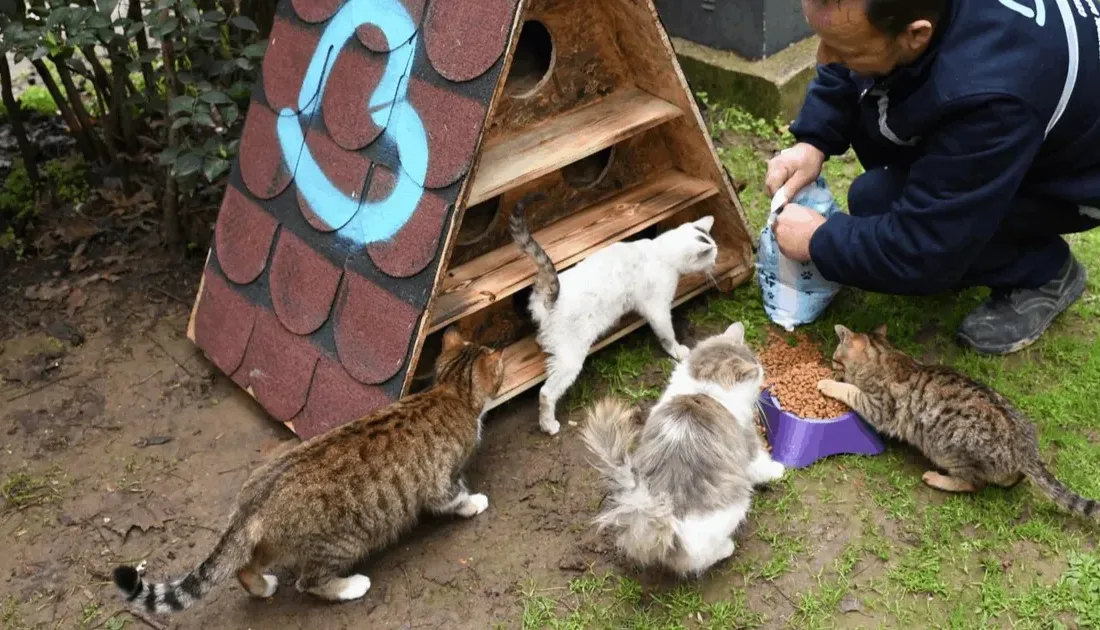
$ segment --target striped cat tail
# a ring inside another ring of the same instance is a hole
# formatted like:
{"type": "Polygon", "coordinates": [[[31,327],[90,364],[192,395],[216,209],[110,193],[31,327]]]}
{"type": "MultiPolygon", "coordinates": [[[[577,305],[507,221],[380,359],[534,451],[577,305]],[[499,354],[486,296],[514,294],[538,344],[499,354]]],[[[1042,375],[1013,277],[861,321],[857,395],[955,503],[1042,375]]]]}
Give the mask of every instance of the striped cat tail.
{"type": "Polygon", "coordinates": [[[514,205],[509,222],[510,231],[513,238],[522,252],[533,260],[538,268],[534,282],[533,293],[541,298],[544,310],[549,310],[556,302],[559,294],[560,286],[558,277],[554,264],[546,252],[533,238],[524,217],[524,210],[530,203],[545,200],[546,194],[539,192],[527,194],[514,205]]]}
{"type": "Polygon", "coordinates": [[[181,611],[191,606],[215,585],[230,576],[250,560],[255,543],[249,540],[242,523],[233,522],[218,542],[209,556],[195,569],[181,579],[163,583],[151,583],[141,578],[136,568],[129,566],[118,566],[113,573],[114,582],[129,602],[150,613],[161,615],[181,611]]]}
{"type": "Polygon", "coordinates": [[[1026,468],[1024,472],[1032,482],[1036,484],[1043,493],[1062,508],[1070,512],[1079,514],[1096,521],[1100,522],[1100,502],[1083,497],[1069,489],[1048,471],[1042,461],[1036,458],[1026,468]]]}

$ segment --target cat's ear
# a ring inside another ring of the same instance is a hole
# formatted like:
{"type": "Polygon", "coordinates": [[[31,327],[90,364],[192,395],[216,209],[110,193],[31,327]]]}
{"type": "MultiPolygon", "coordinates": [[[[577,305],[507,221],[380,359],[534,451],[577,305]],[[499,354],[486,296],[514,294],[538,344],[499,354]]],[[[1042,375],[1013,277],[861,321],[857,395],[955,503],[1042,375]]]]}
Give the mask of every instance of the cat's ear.
{"type": "Polygon", "coordinates": [[[852,331],[840,324],[836,324],[834,329],[841,343],[848,341],[852,335],[852,331]]]}
{"type": "Polygon", "coordinates": [[[701,228],[705,231],[709,233],[714,223],[714,217],[710,215],[707,215],[693,222],[697,226],[701,228]]]}
{"type": "Polygon", "coordinates": [[[452,351],[460,347],[466,343],[465,340],[455,327],[449,327],[443,335],[442,344],[443,351],[452,351]]]}
{"type": "Polygon", "coordinates": [[[887,337],[888,328],[886,323],[882,323],[873,330],[874,334],[884,339],[887,337]]]}
{"type": "Polygon", "coordinates": [[[738,321],[729,326],[724,333],[725,336],[729,337],[738,344],[743,344],[745,332],[744,325],[738,321]]]}

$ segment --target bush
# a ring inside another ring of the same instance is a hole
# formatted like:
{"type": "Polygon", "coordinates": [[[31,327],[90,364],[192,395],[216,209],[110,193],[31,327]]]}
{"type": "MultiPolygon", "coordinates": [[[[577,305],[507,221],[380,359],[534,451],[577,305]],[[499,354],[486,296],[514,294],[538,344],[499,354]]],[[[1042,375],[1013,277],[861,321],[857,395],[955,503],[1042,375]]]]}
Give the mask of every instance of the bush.
{"type": "MultiPolygon", "coordinates": [[[[266,45],[266,36],[274,14],[275,0],[156,0],[132,1],[124,15],[117,15],[118,0],[72,2],[57,0],[15,0],[14,9],[0,14],[0,52],[14,53],[16,61],[29,58],[42,84],[25,91],[15,112],[7,112],[17,136],[28,137],[20,125],[22,111],[58,112],[65,120],[89,169],[106,167],[122,176],[124,190],[130,190],[129,176],[135,164],[145,163],[142,154],[153,152],[162,171],[159,194],[163,196],[165,239],[171,247],[180,245],[178,204],[203,186],[220,183],[235,156],[245,110],[266,45]],[[97,47],[110,52],[103,60],[94,53],[97,47]]],[[[33,148],[28,141],[21,146],[30,186],[39,184],[33,148]]],[[[14,103],[10,71],[5,58],[3,78],[5,102],[14,103]]]]}

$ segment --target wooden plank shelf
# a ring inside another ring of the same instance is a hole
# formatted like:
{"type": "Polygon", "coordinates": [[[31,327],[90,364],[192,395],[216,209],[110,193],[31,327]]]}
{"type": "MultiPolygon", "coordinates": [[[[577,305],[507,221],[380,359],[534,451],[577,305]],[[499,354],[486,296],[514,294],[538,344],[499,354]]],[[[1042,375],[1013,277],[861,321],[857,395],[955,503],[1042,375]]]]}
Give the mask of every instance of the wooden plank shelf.
{"type": "Polygon", "coordinates": [[[682,115],[682,109],[635,87],[628,87],[614,92],[599,101],[573,110],[513,135],[487,141],[473,180],[467,206],[475,205],[543,176],[628,138],[682,115]]]}
{"type": "MultiPolygon", "coordinates": [[[[505,379],[499,396],[491,403],[489,408],[497,407],[546,379],[544,363],[546,356],[541,350],[534,336],[529,336],[505,348],[505,379]]],[[[730,281],[735,284],[743,282],[752,272],[753,266],[739,263],[730,251],[720,251],[713,277],[715,281],[730,281]]],[[[692,274],[681,279],[673,305],[678,306],[707,290],[712,280],[703,274],[692,274]]],[[[635,315],[630,315],[621,322],[620,326],[594,344],[590,350],[589,355],[647,324],[643,319],[635,315]]]]}
{"type": "MultiPolygon", "coordinates": [[[[559,272],[579,262],[596,251],[637,233],[695,203],[717,194],[717,187],[711,182],[691,177],[677,170],[670,170],[660,176],[600,203],[562,219],[533,234],[534,238],[547,252],[559,272]]],[[[434,332],[530,285],[534,278],[537,266],[513,243],[509,244],[447,271],[434,304],[430,331],[434,332]]]]}

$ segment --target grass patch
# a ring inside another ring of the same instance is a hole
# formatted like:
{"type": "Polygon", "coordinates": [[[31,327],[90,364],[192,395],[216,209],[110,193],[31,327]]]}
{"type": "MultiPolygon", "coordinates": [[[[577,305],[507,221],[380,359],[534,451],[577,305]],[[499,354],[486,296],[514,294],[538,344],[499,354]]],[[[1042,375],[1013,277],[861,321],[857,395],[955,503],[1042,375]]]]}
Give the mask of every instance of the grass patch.
{"type": "Polygon", "coordinates": [[[687,627],[712,629],[757,628],[764,624],[765,616],[750,609],[743,592],[732,592],[730,597],[708,602],[696,586],[686,584],[661,592],[648,592],[635,580],[608,572],[599,574],[591,573],[571,580],[564,589],[542,589],[530,583],[521,588],[522,628],[526,630],[549,628],[556,630],[617,630],[624,629],[651,630],[679,629],[687,627]]]}
{"type": "Polygon", "coordinates": [[[8,475],[0,486],[0,495],[3,499],[5,508],[19,510],[52,503],[59,501],[62,497],[59,480],[56,471],[44,476],[37,475],[26,471],[19,471],[8,475]]]}
{"type": "Polygon", "coordinates": [[[23,630],[30,627],[25,623],[19,602],[13,595],[9,595],[4,601],[3,605],[0,609],[0,621],[3,628],[10,630],[23,630]]]}

